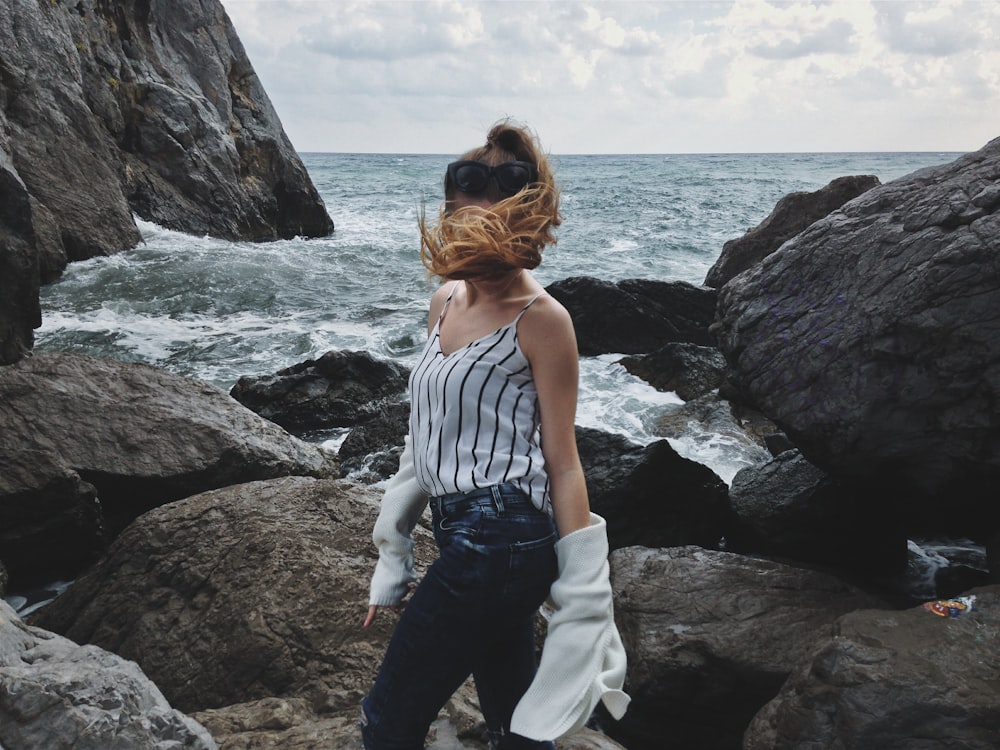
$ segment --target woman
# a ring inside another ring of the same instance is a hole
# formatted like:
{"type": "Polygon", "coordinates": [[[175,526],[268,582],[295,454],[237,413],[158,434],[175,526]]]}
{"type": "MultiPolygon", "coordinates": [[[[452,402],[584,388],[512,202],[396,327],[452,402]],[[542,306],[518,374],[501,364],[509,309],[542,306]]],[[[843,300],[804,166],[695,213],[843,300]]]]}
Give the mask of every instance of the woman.
{"type": "Polygon", "coordinates": [[[421,220],[422,260],[431,272],[446,281],[431,299],[428,342],[410,377],[411,426],[398,474],[388,483],[373,538],[380,551],[364,626],[369,626],[382,606],[399,607],[414,579],[411,531],[429,499],[440,557],[431,565],[400,617],[373,688],[362,705],[362,730],[367,750],[418,750],[439,710],[469,675],[473,674],[493,748],[553,748],[551,741],[518,735],[511,728],[513,712],[535,676],[533,621],[559,570],[555,541],[594,525],[576,444],[574,420],[578,385],[578,353],[570,315],[531,275],[560,221],[558,193],[548,160],[530,132],[505,121],[491,128],[485,144],[447,166],[444,210],[434,227],[421,220]]]}

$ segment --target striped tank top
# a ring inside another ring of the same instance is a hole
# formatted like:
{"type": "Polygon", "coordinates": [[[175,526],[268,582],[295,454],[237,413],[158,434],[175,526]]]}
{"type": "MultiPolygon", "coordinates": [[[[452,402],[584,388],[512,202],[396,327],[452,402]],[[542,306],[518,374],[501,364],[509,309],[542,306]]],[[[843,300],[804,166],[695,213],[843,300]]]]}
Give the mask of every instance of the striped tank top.
{"type": "Polygon", "coordinates": [[[416,478],[422,490],[432,496],[469,491],[509,481],[523,491],[538,509],[551,514],[548,480],[541,448],[538,400],[530,366],[518,343],[517,323],[542,293],[531,299],[510,323],[445,356],[440,347],[440,326],[459,282],[455,284],[409,380],[411,406],[410,425],[416,478]]]}

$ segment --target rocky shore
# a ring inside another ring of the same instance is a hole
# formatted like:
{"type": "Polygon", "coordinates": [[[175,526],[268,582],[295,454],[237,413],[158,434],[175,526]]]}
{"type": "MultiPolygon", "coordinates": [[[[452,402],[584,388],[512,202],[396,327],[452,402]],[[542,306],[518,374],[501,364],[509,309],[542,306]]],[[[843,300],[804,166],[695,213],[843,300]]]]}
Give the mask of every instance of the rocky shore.
{"type": "Polygon", "coordinates": [[[100,0],[6,0],[0,6],[0,248],[0,364],[11,364],[32,348],[34,328],[39,326],[38,286],[59,276],[68,262],[125,251],[141,242],[133,215],[182,232],[254,241],[329,235],[334,225],[255,73],[219,0],[107,3],[100,0]]]}
{"type": "MultiPolygon", "coordinates": [[[[276,374],[249,374],[229,393],[157,368],[66,353],[30,354],[39,285],[69,259],[128,249],[136,240],[131,212],[174,228],[259,239],[331,229],[217,1],[141,4],[15,0],[1,8],[0,263],[0,595],[61,579],[74,581],[55,601],[24,617],[0,601],[0,748],[360,748],[356,712],[394,624],[390,616],[368,631],[360,627],[375,556],[369,537],[380,499],[375,483],[393,473],[406,427],[405,371],[362,352],[333,352],[276,374]],[[48,163],[36,150],[44,129],[56,126],[30,103],[56,99],[76,117],[48,163]],[[353,428],[336,456],[302,438],[324,425],[353,428]],[[83,190],[76,138],[84,140],[106,177],[83,190]],[[62,76],[28,76],[43,63],[62,76]]],[[[998,138],[976,152],[883,185],[867,176],[844,178],[815,193],[790,195],[758,228],[727,244],[704,285],[572,278],[549,286],[573,316],[583,354],[621,353],[629,370],[688,401],[660,426],[663,439],[642,447],[593,429],[577,431],[593,507],[608,520],[616,619],[628,654],[631,709],[619,723],[597,713],[587,730],[557,743],[560,750],[651,750],[673,745],[711,750],[882,750],[888,747],[996,749],[1000,730],[1000,503],[1000,317],[1000,142],[998,138]],[[892,586],[906,568],[907,540],[916,535],[966,536],[989,549],[989,570],[953,569],[926,603],[892,586]],[[770,450],[772,460],[724,482],[709,469],[677,455],[667,439],[692,418],[770,450]]],[[[431,749],[486,749],[471,683],[443,709],[428,741],[431,749]]],[[[434,555],[426,521],[416,529],[418,569],[434,555]]]]}

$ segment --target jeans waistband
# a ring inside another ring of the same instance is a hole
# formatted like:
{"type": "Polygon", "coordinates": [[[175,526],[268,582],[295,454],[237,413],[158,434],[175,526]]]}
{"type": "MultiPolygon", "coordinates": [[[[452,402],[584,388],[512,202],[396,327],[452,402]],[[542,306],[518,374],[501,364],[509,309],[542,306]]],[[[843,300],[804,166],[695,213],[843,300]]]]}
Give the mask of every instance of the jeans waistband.
{"type": "Polygon", "coordinates": [[[485,500],[491,502],[501,514],[508,507],[520,507],[529,506],[534,507],[527,495],[511,482],[493,485],[462,493],[455,493],[430,497],[430,504],[432,509],[444,514],[448,514],[480,504],[485,500]]]}

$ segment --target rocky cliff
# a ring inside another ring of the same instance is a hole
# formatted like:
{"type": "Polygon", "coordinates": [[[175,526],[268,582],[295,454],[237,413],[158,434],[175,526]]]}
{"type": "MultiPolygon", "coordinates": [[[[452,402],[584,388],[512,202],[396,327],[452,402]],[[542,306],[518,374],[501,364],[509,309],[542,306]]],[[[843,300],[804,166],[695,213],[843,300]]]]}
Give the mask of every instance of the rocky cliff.
{"type": "Polygon", "coordinates": [[[178,231],[257,241],[330,234],[334,225],[279,120],[219,0],[5,0],[0,11],[0,363],[14,363],[33,344],[33,330],[39,323],[38,286],[60,275],[67,262],[120,252],[141,241],[133,215],[178,231]]]}
{"type": "Polygon", "coordinates": [[[987,538],[1000,527],[996,483],[1000,475],[997,394],[1000,390],[1000,272],[997,262],[997,238],[1000,233],[1000,138],[949,164],[928,168],[870,190],[807,228],[757,265],[731,280],[720,291],[716,331],[733,386],[784,430],[807,459],[831,475],[869,485],[887,481],[895,487],[883,503],[893,514],[904,508],[913,528],[931,528],[937,532],[987,538]]]}

